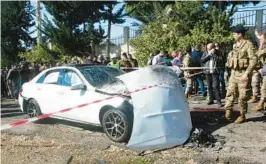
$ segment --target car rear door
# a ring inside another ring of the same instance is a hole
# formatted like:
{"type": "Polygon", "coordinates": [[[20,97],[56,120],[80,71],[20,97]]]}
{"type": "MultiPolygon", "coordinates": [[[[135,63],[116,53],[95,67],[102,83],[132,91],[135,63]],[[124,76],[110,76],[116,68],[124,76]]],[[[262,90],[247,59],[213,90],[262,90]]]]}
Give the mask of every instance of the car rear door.
{"type": "Polygon", "coordinates": [[[61,106],[61,101],[63,94],[61,91],[61,87],[58,83],[60,73],[60,69],[57,69],[49,71],[42,76],[40,78],[37,82],[37,87],[36,87],[38,94],[36,94],[36,99],[41,109],[42,113],[48,113],[55,112],[61,110],[62,104],[61,106]]]}

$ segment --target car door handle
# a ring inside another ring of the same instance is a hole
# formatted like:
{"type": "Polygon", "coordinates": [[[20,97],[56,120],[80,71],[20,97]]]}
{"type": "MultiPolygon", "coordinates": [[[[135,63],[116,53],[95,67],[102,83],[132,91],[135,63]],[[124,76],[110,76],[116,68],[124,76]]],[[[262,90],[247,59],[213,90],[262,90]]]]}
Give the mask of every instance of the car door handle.
{"type": "Polygon", "coordinates": [[[39,91],[43,90],[42,89],[38,87],[37,90],[39,91]]]}

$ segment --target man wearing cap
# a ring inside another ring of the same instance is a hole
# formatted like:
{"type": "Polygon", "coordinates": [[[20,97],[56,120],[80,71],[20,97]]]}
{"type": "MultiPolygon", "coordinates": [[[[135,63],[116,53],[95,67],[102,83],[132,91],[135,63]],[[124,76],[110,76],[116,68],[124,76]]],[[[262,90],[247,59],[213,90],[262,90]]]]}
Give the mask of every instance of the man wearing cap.
{"type": "Polygon", "coordinates": [[[238,107],[240,111],[240,115],[235,122],[237,125],[246,121],[245,115],[247,111],[248,104],[247,103],[247,94],[248,78],[249,78],[257,63],[257,57],[255,54],[253,44],[248,40],[244,39],[245,34],[245,30],[244,27],[236,27],[232,29],[234,40],[235,38],[236,42],[233,46],[233,49],[231,53],[232,57],[228,59],[228,66],[231,70],[231,75],[229,80],[229,84],[226,96],[225,108],[226,112],[225,117],[228,121],[231,121],[232,117],[232,113],[234,105],[234,101],[236,97],[235,90],[238,89],[239,95],[238,103],[238,107]]]}

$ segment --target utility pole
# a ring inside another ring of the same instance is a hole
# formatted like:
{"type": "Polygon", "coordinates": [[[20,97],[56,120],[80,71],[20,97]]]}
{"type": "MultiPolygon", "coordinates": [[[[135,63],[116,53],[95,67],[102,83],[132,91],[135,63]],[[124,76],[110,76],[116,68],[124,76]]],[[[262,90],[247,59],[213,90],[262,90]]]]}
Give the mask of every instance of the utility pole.
{"type": "Polygon", "coordinates": [[[112,15],[113,6],[112,4],[108,4],[107,19],[108,17],[108,26],[107,37],[106,52],[107,57],[110,57],[110,44],[111,30],[112,15]]]}
{"type": "Polygon", "coordinates": [[[127,46],[127,54],[129,54],[129,37],[130,33],[129,32],[129,27],[124,27],[123,30],[124,42],[127,46]]]}
{"type": "Polygon", "coordinates": [[[38,13],[36,13],[37,19],[37,33],[38,31],[37,38],[37,45],[39,49],[40,44],[41,46],[42,40],[41,25],[42,18],[41,17],[41,11],[40,4],[40,0],[37,0],[37,8],[36,12],[38,13]]]}
{"type": "Polygon", "coordinates": [[[256,29],[260,32],[262,32],[263,22],[263,10],[256,10],[256,20],[255,25],[256,29]]]}

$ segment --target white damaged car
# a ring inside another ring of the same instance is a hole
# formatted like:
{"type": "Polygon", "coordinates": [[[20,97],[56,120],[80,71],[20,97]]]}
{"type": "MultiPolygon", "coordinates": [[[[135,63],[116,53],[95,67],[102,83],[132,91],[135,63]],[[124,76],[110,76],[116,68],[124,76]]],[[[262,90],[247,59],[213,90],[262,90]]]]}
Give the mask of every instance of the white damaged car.
{"type": "Polygon", "coordinates": [[[128,142],[128,147],[135,150],[141,150],[169,148],[184,143],[189,137],[191,128],[192,128],[189,110],[183,91],[182,87],[175,72],[168,68],[160,66],[154,67],[148,67],[135,71],[126,74],[121,70],[105,66],[74,65],[72,66],[66,66],[50,68],[42,72],[29,82],[24,84],[19,95],[19,103],[22,111],[32,117],[49,113],[54,113],[60,110],[78,106],[85,103],[93,102],[107,98],[111,96],[116,96],[115,98],[109,99],[68,111],[64,113],[57,113],[52,116],[54,117],[77,122],[84,122],[102,126],[107,136],[112,140],[118,142],[128,142]],[[128,93],[128,91],[134,91],[142,88],[146,88],[146,90],[128,93]],[[161,86],[151,87],[152,85],[161,83],[161,86]]]}

